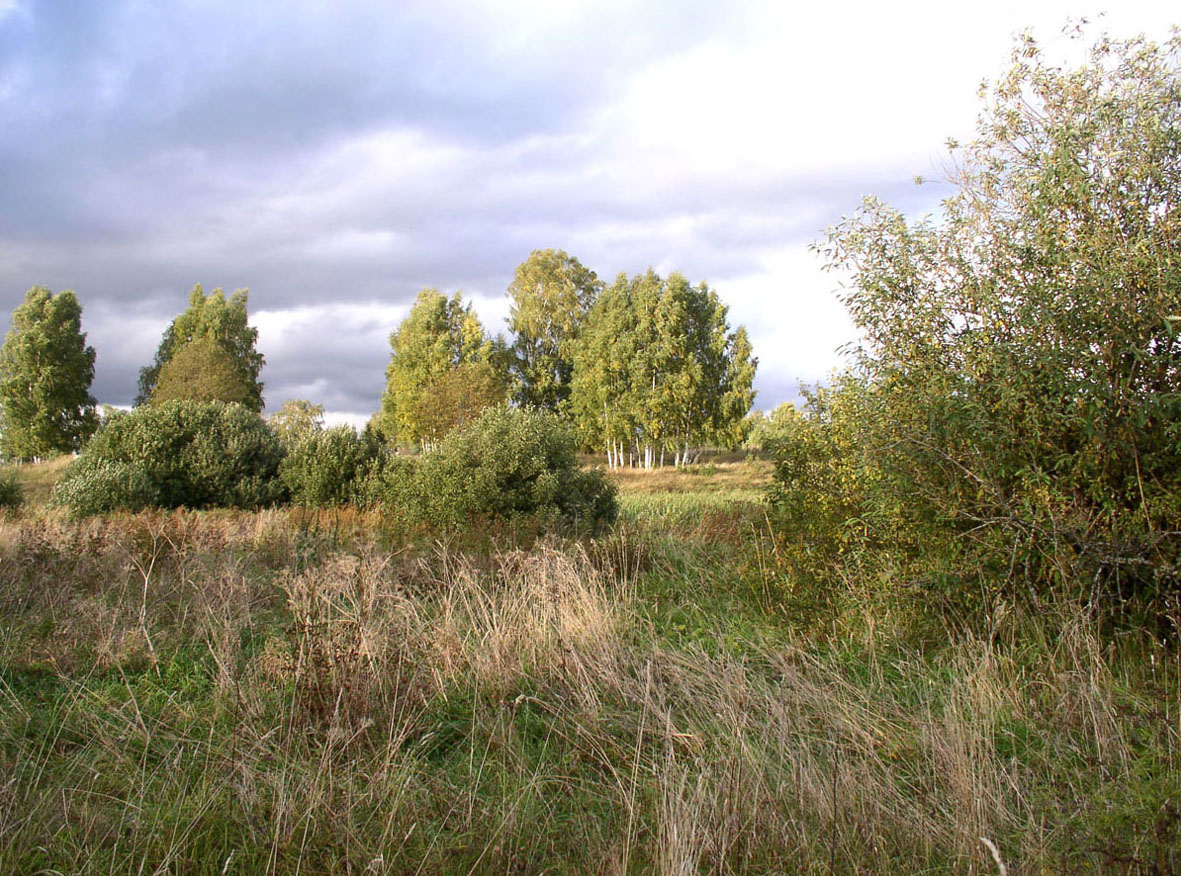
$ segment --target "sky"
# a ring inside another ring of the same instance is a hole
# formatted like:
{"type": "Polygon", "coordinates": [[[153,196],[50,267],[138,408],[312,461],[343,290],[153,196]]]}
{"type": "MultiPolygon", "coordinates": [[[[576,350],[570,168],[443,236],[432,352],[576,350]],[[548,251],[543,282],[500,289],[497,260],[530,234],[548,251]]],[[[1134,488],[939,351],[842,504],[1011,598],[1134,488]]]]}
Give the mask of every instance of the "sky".
{"type": "Polygon", "coordinates": [[[709,283],[729,305],[731,325],[747,325],[759,363],[756,406],[767,410],[831,374],[855,332],[835,294],[842,280],[810,248],[871,194],[916,217],[936,210],[946,194],[947,138],[970,139],[979,109],[979,83],[1004,72],[1016,33],[1030,28],[1054,58],[1078,55],[1077,25],[1086,18],[1085,33],[1165,39],[1180,16],[1168,3],[1123,0],[1111,11],[1052,0],[988,4],[678,0],[449,0],[374,2],[291,0],[103,0],[0,0],[0,306],[10,312],[33,284],[76,291],[97,360],[93,393],[102,403],[128,405],[169,321],[185,308],[191,287],[249,289],[251,321],[258,329],[267,408],[301,397],[326,406],[330,420],[363,423],[378,406],[393,332],[421,287],[464,293],[492,333],[504,331],[512,270],[535,249],[562,248],[607,280],[652,268],[709,283]]]}

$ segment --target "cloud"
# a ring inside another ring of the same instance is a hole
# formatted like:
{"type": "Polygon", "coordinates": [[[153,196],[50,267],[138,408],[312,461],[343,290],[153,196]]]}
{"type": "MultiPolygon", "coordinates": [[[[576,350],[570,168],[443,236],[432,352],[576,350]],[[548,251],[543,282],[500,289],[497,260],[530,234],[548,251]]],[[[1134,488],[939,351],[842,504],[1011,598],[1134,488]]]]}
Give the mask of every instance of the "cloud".
{"type": "MultiPolygon", "coordinates": [[[[652,267],[710,281],[731,304],[731,320],[748,324],[760,359],[760,405],[828,372],[851,329],[808,245],[870,192],[914,214],[935,208],[944,189],[909,184],[916,172],[934,177],[943,137],[971,133],[977,80],[1003,66],[1011,32],[1033,15],[1060,25],[1064,2],[958,11],[943,4],[806,6],[778,3],[467,0],[321,3],[316,0],[73,3],[0,3],[0,303],[12,308],[35,282],[77,290],[98,359],[95,393],[104,401],[127,403],[169,320],[184,308],[190,286],[248,288],[267,366],[263,374],[268,402],[303,396],[356,416],[377,406],[391,332],[420,287],[468,293],[491,331],[503,329],[504,291],[515,267],[533,248],[563,247],[607,279],[652,267]]],[[[1133,2],[1121,13],[1154,23],[1165,14],[1133,2]]]]}

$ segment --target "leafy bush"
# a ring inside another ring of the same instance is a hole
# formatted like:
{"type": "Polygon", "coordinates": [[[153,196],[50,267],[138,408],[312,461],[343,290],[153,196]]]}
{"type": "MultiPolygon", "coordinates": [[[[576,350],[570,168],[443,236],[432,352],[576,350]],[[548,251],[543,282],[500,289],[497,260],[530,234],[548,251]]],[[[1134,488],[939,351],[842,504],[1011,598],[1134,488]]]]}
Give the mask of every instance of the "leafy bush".
{"type": "Polygon", "coordinates": [[[24,494],[23,489],[14,472],[10,471],[0,474],[0,511],[14,511],[20,508],[24,501],[24,494]]]}
{"type": "Polygon", "coordinates": [[[561,527],[596,529],[613,521],[617,513],[615,490],[599,471],[583,472],[578,467],[573,436],[557,416],[535,410],[500,406],[488,409],[472,425],[452,433],[419,463],[406,513],[411,517],[436,525],[453,526],[477,516],[510,518],[522,515],[536,515],[561,527]]]}
{"type": "Polygon", "coordinates": [[[1181,186],[1180,36],[1164,48],[1140,41],[1098,43],[1087,66],[1068,72],[1046,63],[1029,37],[1019,42],[1011,72],[999,80],[981,119],[979,137],[956,155],[958,189],[944,203],[940,218],[914,221],[874,200],[831,232],[823,253],[853,278],[844,300],[862,337],[851,374],[781,449],[775,496],[783,510],[784,534],[834,566],[828,577],[859,577],[849,560],[862,558],[831,531],[861,532],[861,540],[909,566],[901,573],[925,588],[952,586],[965,603],[970,594],[1040,594],[1064,589],[1091,594],[1157,593],[1181,587],[1181,445],[1177,423],[1181,421],[1181,268],[1175,222],[1181,186]]]}
{"type": "Polygon", "coordinates": [[[395,512],[404,510],[412,504],[416,486],[417,462],[414,458],[395,454],[387,447],[379,447],[378,452],[371,458],[353,483],[352,500],[358,507],[367,508],[381,507],[395,512]]]}
{"type": "Polygon", "coordinates": [[[334,428],[310,432],[297,441],[279,467],[279,475],[295,503],[313,507],[341,505],[353,501],[356,494],[356,482],[367,475],[371,464],[378,454],[377,442],[368,435],[359,436],[351,426],[340,426],[334,428]]]}
{"type": "Polygon", "coordinates": [[[97,511],[147,506],[204,508],[221,506],[254,507],[271,504],[283,496],[283,487],[276,474],[283,453],[277,438],[259,415],[240,405],[217,402],[171,401],[158,405],[148,405],[111,419],[90,442],[82,456],[67,471],[62,483],[54,492],[54,502],[79,515],[97,511]],[[100,496],[105,484],[115,490],[108,501],[100,496]]]}
{"type": "Polygon", "coordinates": [[[53,491],[53,504],[67,508],[73,516],[85,516],[118,510],[137,511],[157,503],[157,493],[143,464],[106,459],[87,454],[71,465],[53,491]]]}

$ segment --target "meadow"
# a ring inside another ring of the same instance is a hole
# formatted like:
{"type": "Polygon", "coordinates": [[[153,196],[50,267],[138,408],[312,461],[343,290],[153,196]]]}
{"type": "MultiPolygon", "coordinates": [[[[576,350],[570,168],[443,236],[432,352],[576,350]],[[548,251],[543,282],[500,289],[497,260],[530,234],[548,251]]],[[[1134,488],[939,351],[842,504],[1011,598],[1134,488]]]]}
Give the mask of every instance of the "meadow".
{"type": "Polygon", "coordinates": [[[490,524],[442,535],[350,509],[139,513],[71,521],[44,505],[54,466],[21,468],[30,505],[0,522],[0,873],[1169,873],[1181,871],[1181,662],[1174,616],[1153,624],[1125,622],[1065,597],[1031,606],[1001,603],[970,619],[946,612],[919,589],[878,593],[872,581],[840,580],[804,586],[780,563],[781,543],[762,498],[770,466],[735,458],[673,470],[621,474],[621,519],[598,539],[557,538],[525,525],[490,524]]]}

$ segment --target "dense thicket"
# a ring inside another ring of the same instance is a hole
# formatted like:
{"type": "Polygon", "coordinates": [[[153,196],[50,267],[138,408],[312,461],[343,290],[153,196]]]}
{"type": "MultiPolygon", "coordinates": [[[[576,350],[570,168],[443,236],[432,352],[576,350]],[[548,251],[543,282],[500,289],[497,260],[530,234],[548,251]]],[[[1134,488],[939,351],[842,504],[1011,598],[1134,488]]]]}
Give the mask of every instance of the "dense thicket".
{"type": "Polygon", "coordinates": [[[863,339],[849,375],[813,399],[794,439],[784,442],[779,460],[777,497],[809,563],[883,556],[909,570],[895,577],[989,595],[997,587],[1035,593],[1062,586],[1107,587],[1108,592],[1177,585],[1178,533],[1181,529],[1181,213],[1181,43],[1098,42],[1085,66],[1067,71],[1048,65],[1031,38],[1020,41],[1010,70],[989,92],[975,141],[956,153],[955,193],[945,201],[940,219],[911,222],[873,199],[832,233],[823,251],[853,278],[845,300],[863,339]]]}
{"type": "Polygon", "coordinates": [[[77,450],[96,429],[98,421],[90,389],[94,374],[95,350],[86,345],[86,336],[81,330],[81,307],[73,291],[66,290],[54,296],[47,287],[38,286],[27,291],[24,302],[13,312],[12,324],[0,352],[0,447],[8,458],[27,459],[77,450]]]}
{"type": "Polygon", "coordinates": [[[312,507],[325,507],[349,504],[356,500],[357,481],[368,474],[370,467],[381,451],[377,441],[369,432],[361,436],[350,426],[338,426],[333,428],[313,430],[289,446],[285,457],[279,466],[279,474],[294,503],[312,507]]]}
{"type": "Polygon", "coordinates": [[[436,525],[459,525],[475,517],[513,518],[529,515],[560,528],[596,529],[615,520],[617,510],[614,488],[599,471],[582,471],[577,460],[575,438],[566,424],[555,415],[534,409],[501,406],[487,409],[475,422],[450,434],[438,447],[422,458],[414,475],[414,484],[404,508],[409,517],[436,525]]]}

